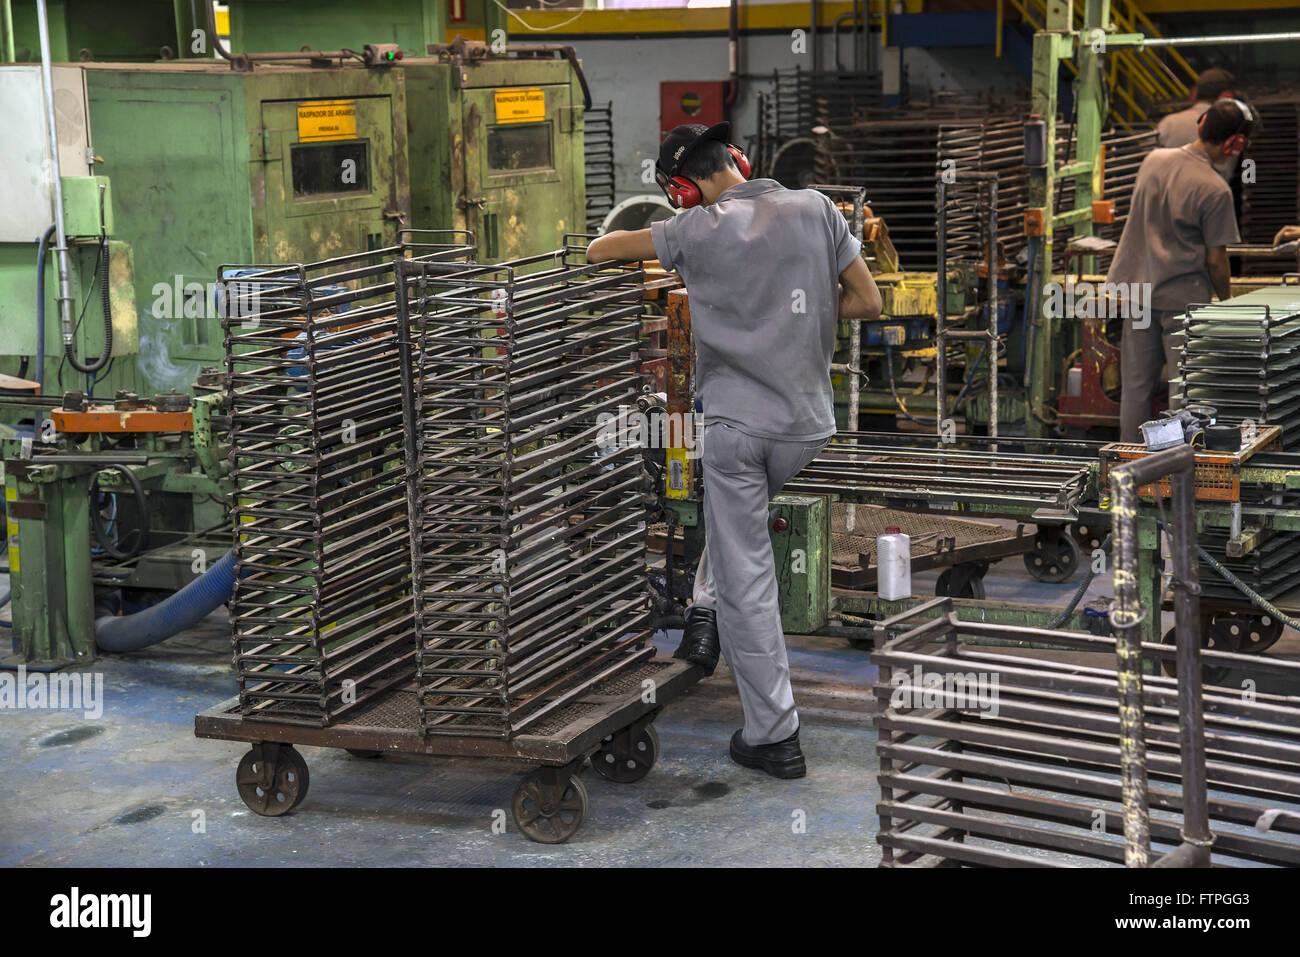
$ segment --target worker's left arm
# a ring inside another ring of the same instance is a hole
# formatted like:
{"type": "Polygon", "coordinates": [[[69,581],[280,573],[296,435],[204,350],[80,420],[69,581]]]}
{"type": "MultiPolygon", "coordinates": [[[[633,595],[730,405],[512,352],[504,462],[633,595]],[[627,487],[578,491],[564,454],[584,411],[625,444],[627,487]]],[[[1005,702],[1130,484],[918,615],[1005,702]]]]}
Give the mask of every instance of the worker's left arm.
{"type": "Polygon", "coordinates": [[[1231,191],[1224,183],[1201,207],[1201,229],[1206,248],[1205,261],[1213,288],[1220,301],[1225,301],[1231,297],[1230,278],[1227,245],[1241,242],[1236,220],[1231,191]]]}
{"type": "Polygon", "coordinates": [[[1231,297],[1229,264],[1226,246],[1212,246],[1206,250],[1206,264],[1214,290],[1220,301],[1225,301],[1231,297]]]}
{"type": "Polygon", "coordinates": [[[656,259],[656,253],[650,228],[638,230],[616,230],[598,237],[591,242],[587,249],[588,262],[601,262],[614,260],[625,261],[639,261],[656,259]]]}

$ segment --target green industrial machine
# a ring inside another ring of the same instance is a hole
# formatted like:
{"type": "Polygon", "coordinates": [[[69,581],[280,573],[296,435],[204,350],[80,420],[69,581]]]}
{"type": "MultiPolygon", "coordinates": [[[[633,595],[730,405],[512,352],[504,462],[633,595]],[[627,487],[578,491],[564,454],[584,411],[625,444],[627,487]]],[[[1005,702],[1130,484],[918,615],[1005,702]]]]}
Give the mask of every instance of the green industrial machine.
{"type": "MultiPolygon", "coordinates": [[[[51,1],[47,35],[52,59],[85,59],[52,67],[55,110],[46,109],[39,65],[0,65],[0,95],[15,108],[0,164],[8,206],[0,217],[0,444],[5,464],[7,553],[13,593],[15,661],[54,666],[88,662],[95,652],[96,589],[146,604],[189,583],[229,547],[221,390],[223,335],[216,283],[221,267],[308,262],[395,245],[403,228],[468,229],[477,237],[479,258],[491,261],[555,248],[585,227],[583,108],[589,98],[576,57],[568,47],[504,45],[503,13],[485,0],[454,6],[392,0],[361,8],[290,2],[231,4],[228,49],[206,3],[155,4],[160,22],[131,32],[135,11],[51,1]],[[57,112],[68,270],[65,290],[51,239],[40,284],[36,251],[54,210],[46,117],[57,112]],[[122,561],[112,543],[128,531],[150,546],[122,561]],[[106,349],[100,290],[109,289],[112,345],[103,363],[93,361],[106,349]],[[44,300],[44,360],[37,362],[38,295],[44,300]],[[142,424],[173,413],[193,417],[182,427],[142,424]],[[70,303],[72,359],[65,357],[63,316],[70,303]],[[207,52],[183,48],[197,29],[207,52]],[[97,62],[107,51],[127,62],[97,62]]],[[[0,22],[0,51],[7,61],[38,59],[35,4],[12,0],[0,22]]]]}

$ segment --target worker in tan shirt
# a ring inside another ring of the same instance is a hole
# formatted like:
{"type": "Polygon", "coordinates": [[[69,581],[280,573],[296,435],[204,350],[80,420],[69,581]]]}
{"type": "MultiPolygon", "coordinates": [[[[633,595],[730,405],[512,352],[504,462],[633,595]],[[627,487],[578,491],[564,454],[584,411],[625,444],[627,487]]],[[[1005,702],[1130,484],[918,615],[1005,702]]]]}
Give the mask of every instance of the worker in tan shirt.
{"type": "MultiPolygon", "coordinates": [[[[1222,301],[1230,297],[1227,244],[1240,242],[1230,186],[1215,172],[1214,159],[1238,156],[1245,147],[1255,120],[1251,108],[1237,99],[1221,99],[1210,105],[1200,120],[1197,140],[1178,148],[1156,148],[1144,160],[1138,173],[1129,214],[1107,277],[1107,283],[1139,284],[1142,293],[1128,300],[1141,306],[1124,317],[1121,351],[1121,442],[1139,442],[1140,424],[1152,418],[1152,401],[1160,385],[1162,365],[1169,380],[1178,375],[1178,351],[1173,337],[1189,304],[1209,302],[1213,293],[1222,301]]],[[[1171,385],[1170,407],[1179,406],[1179,397],[1171,385]]]]}

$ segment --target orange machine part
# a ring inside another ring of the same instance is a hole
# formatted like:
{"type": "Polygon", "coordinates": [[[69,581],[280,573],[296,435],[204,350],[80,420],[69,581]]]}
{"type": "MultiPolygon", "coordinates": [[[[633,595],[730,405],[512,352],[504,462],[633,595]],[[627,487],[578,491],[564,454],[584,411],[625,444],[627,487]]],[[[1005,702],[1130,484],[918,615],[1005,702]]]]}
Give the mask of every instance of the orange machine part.
{"type": "Polygon", "coordinates": [[[154,432],[193,432],[193,415],[191,411],[177,412],[163,412],[152,409],[117,410],[110,406],[102,406],[80,411],[57,409],[51,411],[51,417],[58,431],[74,433],[131,433],[154,432]]]}

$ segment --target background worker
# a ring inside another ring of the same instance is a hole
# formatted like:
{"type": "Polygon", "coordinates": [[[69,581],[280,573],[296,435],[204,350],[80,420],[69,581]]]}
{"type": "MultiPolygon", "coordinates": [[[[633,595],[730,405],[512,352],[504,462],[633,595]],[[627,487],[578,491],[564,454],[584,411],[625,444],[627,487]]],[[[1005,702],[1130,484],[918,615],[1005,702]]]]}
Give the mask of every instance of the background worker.
{"type": "MultiPolygon", "coordinates": [[[[1214,292],[1221,301],[1231,297],[1226,245],[1240,241],[1230,188],[1211,166],[1215,158],[1240,156],[1254,124],[1254,114],[1246,104],[1236,99],[1220,99],[1211,104],[1200,118],[1198,139],[1185,147],[1154,149],[1144,160],[1138,173],[1129,214],[1107,276],[1107,282],[1143,284],[1147,314],[1124,316],[1121,352],[1121,442],[1139,442],[1141,424],[1151,418],[1151,404],[1160,384],[1162,364],[1166,369],[1166,380],[1177,376],[1178,352],[1173,336],[1189,303],[1207,303],[1214,292]]],[[[1171,384],[1170,408],[1178,408],[1179,398],[1171,384]]]]}
{"type": "Polygon", "coordinates": [[[1165,116],[1156,125],[1158,145],[1163,148],[1176,148],[1193,143],[1198,137],[1198,126],[1200,119],[1213,103],[1220,99],[1238,99],[1236,77],[1228,71],[1220,68],[1210,68],[1200,73],[1197,82],[1191,89],[1191,105],[1177,112],[1165,116]]]}
{"type": "Polygon", "coordinates": [[[729,123],[712,126],[678,126],[664,139],[656,166],[658,182],[681,214],[642,230],[612,232],[591,242],[587,255],[591,261],[656,259],[682,277],[689,295],[697,358],[696,375],[706,422],[703,438],[704,506],[707,544],[700,563],[679,655],[713,673],[721,647],[735,676],[746,720],[730,741],[730,755],[737,763],[787,779],[806,774],[777,599],[777,583],[768,525],[769,500],[826,445],[835,430],[830,369],[839,316],[876,318],[882,299],[842,214],[826,196],[814,190],[788,190],[772,179],[746,180],[749,164],[742,151],[728,143],[729,123]]]}

